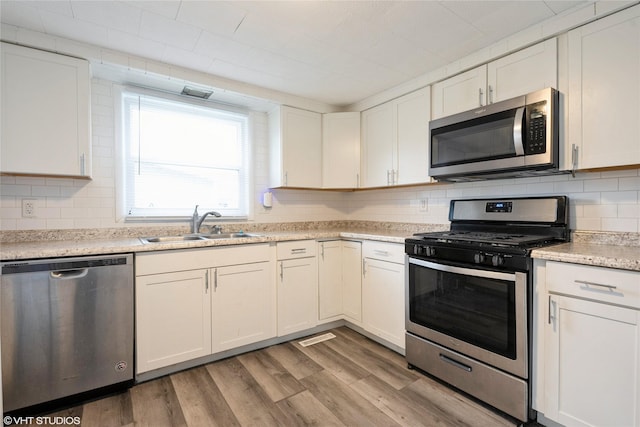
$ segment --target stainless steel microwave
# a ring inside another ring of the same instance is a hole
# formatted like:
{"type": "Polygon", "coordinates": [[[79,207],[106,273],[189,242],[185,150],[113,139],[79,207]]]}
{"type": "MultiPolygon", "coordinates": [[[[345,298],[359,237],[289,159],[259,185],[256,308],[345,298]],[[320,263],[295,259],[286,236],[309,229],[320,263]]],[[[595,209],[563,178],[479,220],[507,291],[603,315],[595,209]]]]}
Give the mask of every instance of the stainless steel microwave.
{"type": "Polygon", "coordinates": [[[446,181],[466,181],[558,173],[558,92],[551,87],[535,92],[454,115],[430,121],[429,128],[430,176],[436,179],[446,181]]]}

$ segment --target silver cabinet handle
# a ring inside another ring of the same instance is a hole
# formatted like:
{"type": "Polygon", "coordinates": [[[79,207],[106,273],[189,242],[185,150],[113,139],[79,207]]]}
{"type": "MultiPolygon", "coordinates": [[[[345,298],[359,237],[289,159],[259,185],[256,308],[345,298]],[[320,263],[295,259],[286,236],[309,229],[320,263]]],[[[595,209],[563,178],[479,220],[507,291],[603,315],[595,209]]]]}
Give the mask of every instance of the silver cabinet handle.
{"type": "Polygon", "coordinates": [[[602,284],[598,283],[580,280],[574,280],[574,282],[580,284],[588,286],[594,286],[598,287],[605,288],[611,291],[617,289],[617,286],[613,285],[602,284]]]}
{"type": "Polygon", "coordinates": [[[291,254],[294,255],[298,254],[302,254],[306,253],[306,248],[293,248],[295,249],[291,249],[291,254]]]}
{"type": "Polygon", "coordinates": [[[82,153],[80,157],[80,175],[84,176],[86,174],[85,171],[86,170],[85,165],[85,153],[82,153]]]}
{"type": "Polygon", "coordinates": [[[552,320],[556,320],[555,310],[556,312],[556,302],[553,300],[551,295],[549,295],[549,299],[548,308],[549,311],[548,316],[548,324],[552,324],[552,320]]]}
{"type": "Polygon", "coordinates": [[[287,186],[288,184],[288,172],[285,172],[284,175],[284,186],[287,186]]]}
{"type": "Polygon", "coordinates": [[[214,269],[214,292],[217,291],[218,283],[218,268],[214,269]]]}
{"type": "Polygon", "coordinates": [[[482,88],[479,88],[479,106],[483,106],[482,97],[483,97],[483,93],[482,88]]]}
{"type": "Polygon", "coordinates": [[[572,164],[572,172],[571,170],[572,177],[576,178],[575,177],[578,159],[578,147],[576,144],[572,144],[572,150],[571,154],[572,158],[571,162],[572,164]]]}
{"type": "Polygon", "coordinates": [[[321,255],[323,261],[324,259],[324,250],[325,250],[324,246],[324,242],[322,243],[321,244],[321,255]]]}
{"type": "Polygon", "coordinates": [[[207,270],[205,274],[205,293],[208,293],[209,287],[209,270],[207,270]]]}
{"type": "Polygon", "coordinates": [[[362,271],[363,277],[366,276],[366,260],[367,259],[363,258],[363,264],[362,271]]]}
{"type": "Polygon", "coordinates": [[[387,170],[387,185],[390,185],[390,176],[391,170],[387,170]]]}
{"type": "Polygon", "coordinates": [[[356,175],[356,187],[359,188],[360,186],[360,175],[358,172],[356,175]]]}
{"type": "Polygon", "coordinates": [[[493,89],[491,85],[489,85],[488,88],[488,100],[487,104],[492,104],[494,102],[493,99],[493,89]]]}
{"type": "Polygon", "coordinates": [[[389,252],[387,251],[376,249],[374,249],[374,253],[375,253],[381,256],[389,256],[389,252]]]}
{"type": "Polygon", "coordinates": [[[283,262],[280,262],[280,277],[282,283],[283,281],[283,262]]]}

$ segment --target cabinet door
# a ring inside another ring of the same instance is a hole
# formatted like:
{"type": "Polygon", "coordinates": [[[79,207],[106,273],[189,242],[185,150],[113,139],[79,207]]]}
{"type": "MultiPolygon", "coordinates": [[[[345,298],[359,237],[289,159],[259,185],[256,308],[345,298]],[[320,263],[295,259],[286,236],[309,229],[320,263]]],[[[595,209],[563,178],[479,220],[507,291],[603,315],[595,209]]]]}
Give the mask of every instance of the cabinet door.
{"type": "Polygon", "coordinates": [[[344,241],[342,244],[342,277],[343,299],[343,312],[347,319],[359,325],[362,320],[362,242],[344,241]]]}
{"type": "Polygon", "coordinates": [[[582,169],[640,164],[640,6],[636,6],[568,32],[568,58],[569,104],[568,131],[569,144],[578,147],[577,169],[582,169]]]}
{"type": "Polygon", "coordinates": [[[428,125],[430,118],[430,86],[401,97],[395,101],[397,118],[397,175],[395,184],[404,184],[425,183],[429,182],[428,169],[429,160],[428,147],[428,125]]]}
{"type": "Polygon", "coordinates": [[[340,240],[319,242],[318,272],[319,320],[325,321],[330,320],[334,320],[343,314],[343,309],[342,243],[340,240]]]}
{"type": "Polygon", "coordinates": [[[142,276],[136,277],[136,372],[140,373],[160,368],[199,357],[211,354],[211,304],[208,289],[208,270],[189,271],[142,276]]]}
{"type": "Polygon", "coordinates": [[[380,187],[392,184],[395,165],[394,164],[394,155],[396,144],[396,140],[394,126],[394,118],[395,110],[391,102],[386,103],[362,112],[362,174],[363,172],[361,187],[380,187]]]}
{"type": "Polygon", "coordinates": [[[276,307],[275,282],[272,268],[269,262],[256,263],[216,268],[211,270],[212,278],[212,336],[213,342],[212,349],[214,353],[275,337],[276,333],[276,307]]]}
{"type": "Polygon", "coordinates": [[[303,258],[278,261],[278,287],[277,292],[278,322],[278,337],[314,327],[317,323],[318,315],[318,266],[316,257],[303,258]]]}
{"type": "Polygon", "coordinates": [[[563,296],[552,295],[549,300],[549,321],[547,325],[545,343],[546,356],[545,365],[545,416],[567,426],[640,426],[640,341],[639,312],[635,310],[563,296]]]}
{"type": "Polygon", "coordinates": [[[487,99],[486,89],[487,77],[487,67],[484,65],[434,84],[432,88],[432,119],[436,119],[482,106],[486,105],[487,99]]]}
{"type": "Polygon", "coordinates": [[[360,167],[360,112],[355,112],[323,114],[322,119],[323,128],[322,137],[322,164],[323,168],[322,177],[322,188],[355,188],[359,187],[360,167]]]}
{"type": "Polygon", "coordinates": [[[400,347],[405,348],[404,265],[367,258],[364,258],[363,269],[362,295],[363,327],[368,331],[400,347]]]}
{"type": "Polygon", "coordinates": [[[282,107],[282,134],[282,173],[283,185],[289,187],[322,188],[322,171],[321,167],[322,153],[322,123],[321,114],[289,107],[282,107]]]}
{"type": "Polygon", "coordinates": [[[2,101],[1,161],[0,169],[4,173],[90,177],[91,148],[90,141],[90,82],[88,61],[10,44],[2,43],[1,97],[2,101]]]}
{"type": "Polygon", "coordinates": [[[549,87],[558,88],[557,40],[553,38],[509,55],[488,64],[487,73],[487,80],[488,102],[492,103],[508,99],[549,87]]]}

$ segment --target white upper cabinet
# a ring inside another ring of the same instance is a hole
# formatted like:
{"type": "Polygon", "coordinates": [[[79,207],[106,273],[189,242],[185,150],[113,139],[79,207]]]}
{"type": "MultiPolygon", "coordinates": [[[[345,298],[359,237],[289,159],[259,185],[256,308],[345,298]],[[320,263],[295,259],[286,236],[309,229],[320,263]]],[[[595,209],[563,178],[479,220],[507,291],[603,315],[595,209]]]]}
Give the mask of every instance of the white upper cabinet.
{"type": "Polygon", "coordinates": [[[432,119],[436,119],[521,95],[548,87],[557,88],[557,40],[553,38],[486,64],[434,84],[432,98],[432,119]]]}
{"type": "Polygon", "coordinates": [[[322,114],[322,188],[355,188],[359,187],[360,171],[360,112],[343,112],[322,114]]]}
{"type": "Polygon", "coordinates": [[[567,149],[577,148],[573,166],[577,169],[608,167],[640,164],[640,6],[636,6],[568,32],[568,41],[568,140],[567,149]]]}
{"type": "Polygon", "coordinates": [[[428,126],[430,114],[430,87],[426,87],[399,98],[395,101],[397,126],[396,130],[397,136],[397,170],[395,176],[395,184],[400,185],[430,182],[428,171],[429,158],[428,149],[428,126]]]}
{"type": "Polygon", "coordinates": [[[394,158],[397,147],[395,142],[394,131],[394,107],[390,101],[362,112],[362,169],[363,175],[361,185],[363,187],[378,187],[392,185],[392,180],[390,176],[394,168],[394,158]]]}
{"type": "Polygon", "coordinates": [[[2,42],[1,94],[2,103],[1,160],[0,169],[2,173],[14,174],[81,177],[90,178],[91,174],[90,107],[90,82],[89,63],[84,60],[2,42]]]}
{"type": "Polygon", "coordinates": [[[428,183],[428,125],[430,114],[430,87],[426,87],[370,109],[362,112],[362,174],[361,187],[376,187],[424,183],[428,183]]]}
{"type": "Polygon", "coordinates": [[[269,113],[271,187],[321,188],[322,184],[322,114],[286,106],[282,106],[269,113]]]}
{"type": "Polygon", "coordinates": [[[512,98],[549,87],[558,88],[557,39],[553,38],[489,63],[487,67],[487,97],[488,104],[512,98]]]}
{"type": "Polygon", "coordinates": [[[432,119],[443,117],[482,106],[486,104],[486,64],[479,67],[454,76],[443,81],[434,84],[432,98],[432,119]]]}

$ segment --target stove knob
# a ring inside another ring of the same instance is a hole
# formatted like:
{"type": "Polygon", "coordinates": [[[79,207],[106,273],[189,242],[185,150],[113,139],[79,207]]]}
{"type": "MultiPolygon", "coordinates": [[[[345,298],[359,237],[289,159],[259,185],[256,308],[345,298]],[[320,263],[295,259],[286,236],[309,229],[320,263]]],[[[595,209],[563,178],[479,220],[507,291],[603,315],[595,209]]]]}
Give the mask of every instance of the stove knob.
{"type": "Polygon", "coordinates": [[[492,265],[495,266],[500,266],[504,264],[504,259],[502,255],[493,255],[492,260],[492,265]]]}
{"type": "Polygon", "coordinates": [[[436,254],[436,249],[432,247],[426,247],[426,255],[429,256],[435,256],[436,254]]]}
{"type": "Polygon", "coordinates": [[[482,253],[476,253],[474,256],[474,261],[477,265],[478,264],[484,263],[485,259],[485,255],[482,253]]]}

